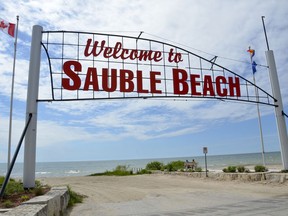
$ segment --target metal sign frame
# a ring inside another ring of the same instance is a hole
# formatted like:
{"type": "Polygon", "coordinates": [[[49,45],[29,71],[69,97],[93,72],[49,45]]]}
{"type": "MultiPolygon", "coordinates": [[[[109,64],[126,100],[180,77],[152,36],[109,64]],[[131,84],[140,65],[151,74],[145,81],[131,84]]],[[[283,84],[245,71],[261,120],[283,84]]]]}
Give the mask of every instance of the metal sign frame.
{"type": "Polygon", "coordinates": [[[209,60],[180,47],[164,42],[148,39],[130,36],[85,32],[63,31],[43,31],[42,44],[48,59],[51,82],[52,93],[51,98],[39,98],[38,101],[63,101],[86,100],[121,99],[144,98],[160,98],[197,99],[201,98],[256,103],[274,106],[276,99],[270,94],[242,76],[216,63],[214,59],[209,60]],[[73,72],[78,78],[73,80],[65,74],[65,69],[73,72]],[[132,90],[127,91],[127,76],[133,76],[130,81],[133,86],[132,90]],[[75,88],[73,85],[76,79],[82,85],[75,88]],[[69,86],[74,88],[73,90],[69,89],[65,89],[64,82],[69,86]],[[73,71],[77,67],[81,67],[81,71],[73,71]],[[126,83],[122,84],[124,90],[121,91],[121,82],[125,82],[126,78],[126,83]],[[141,59],[141,52],[144,53],[141,59]],[[126,54],[130,51],[130,56],[126,54]],[[112,88],[114,81],[114,90],[112,88]]]}

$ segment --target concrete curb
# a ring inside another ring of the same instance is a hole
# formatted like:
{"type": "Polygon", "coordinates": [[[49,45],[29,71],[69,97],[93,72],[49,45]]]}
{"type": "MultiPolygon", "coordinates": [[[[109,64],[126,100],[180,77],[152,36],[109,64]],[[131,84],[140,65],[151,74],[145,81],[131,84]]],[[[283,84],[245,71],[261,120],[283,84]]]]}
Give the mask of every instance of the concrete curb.
{"type": "Polygon", "coordinates": [[[58,216],[63,215],[67,208],[69,200],[69,195],[67,187],[53,187],[49,192],[44,195],[35,197],[28,201],[23,203],[19,206],[1,215],[6,216],[20,216],[18,215],[27,216],[58,216]]]}
{"type": "MultiPolygon", "coordinates": [[[[218,180],[225,181],[225,180],[229,181],[233,180],[237,180],[245,182],[262,181],[263,181],[271,183],[278,183],[282,184],[286,182],[288,182],[288,173],[273,173],[269,172],[257,173],[224,173],[212,172],[208,172],[208,178],[218,180]]],[[[153,172],[156,173],[167,174],[172,175],[176,175],[187,176],[197,178],[205,178],[207,173],[203,172],[180,172],[176,171],[178,172],[153,172]]]]}

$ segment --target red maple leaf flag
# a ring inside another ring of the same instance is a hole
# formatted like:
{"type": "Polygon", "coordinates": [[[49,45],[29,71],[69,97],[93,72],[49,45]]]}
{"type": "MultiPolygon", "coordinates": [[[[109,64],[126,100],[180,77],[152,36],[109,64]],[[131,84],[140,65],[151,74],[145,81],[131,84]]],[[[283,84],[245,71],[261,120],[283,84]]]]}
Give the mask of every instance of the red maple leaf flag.
{"type": "Polygon", "coordinates": [[[10,36],[14,37],[15,33],[15,24],[11,23],[10,23],[6,21],[1,18],[0,19],[0,30],[10,35],[10,36]]]}

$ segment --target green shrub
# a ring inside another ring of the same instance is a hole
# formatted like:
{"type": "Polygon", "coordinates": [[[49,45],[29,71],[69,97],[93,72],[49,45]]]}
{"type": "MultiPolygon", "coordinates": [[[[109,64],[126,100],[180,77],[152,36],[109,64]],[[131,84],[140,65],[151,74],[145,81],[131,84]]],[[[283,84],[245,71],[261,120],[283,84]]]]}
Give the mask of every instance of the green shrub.
{"type": "Polygon", "coordinates": [[[167,163],[169,164],[165,165],[165,169],[170,172],[172,171],[176,171],[176,169],[174,169],[171,163],[167,163]]]}
{"type": "Polygon", "coordinates": [[[23,185],[21,181],[20,180],[18,181],[13,180],[15,179],[10,179],[10,180],[7,185],[5,190],[5,194],[8,195],[23,193],[24,191],[23,185]]]}
{"type": "Polygon", "coordinates": [[[222,171],[226,173],[235,173],[237,169],[237,167],[235,166],[228,166],[227,168],[223,168],[222,171]]]}
{"type": "Polygon", "coordinates": [[[202,168],[201,167],[197,167],[195,170],[195,172],[202,172],[202,168]]]}
{"type": "Polygon", "coordinates": [[[158,161],[155,161],[151,162],[146,165],[146,169],[149,170],[161,170],[163,167],[163,163],[162,163],[158,161]]]}
{"type": "Polygon", "coordinates": [[[245,171],[245,167],[243,166],[239,166],[238,165],[237,170],[239,173],[243,173],[245,171]]]}
{"type": "Polygon", "coordinates": [[[234,173],[235,173],[237,168],[235,167],[237,166],[228,166],[227,170],[229,171],[227,172],[234,173]]]}
{"type": "Polygon", "coordinates": [[[288,173],[288,170],[281,170],[281,173],[288,173]]]}
{"type": "Polygon", "coordinates": [[[255,172],[265,172],[269,170],[264,166],[262,165],[256,165],[254,168],[255,172]]]}
{"type": "Polygon", "coordinates": [[[179,161],[172,161],[165,166],[165,169],[167,169],[167,171],[175,171],[180,170],[184,168],[184,161],[177,160],[179,161]]]}

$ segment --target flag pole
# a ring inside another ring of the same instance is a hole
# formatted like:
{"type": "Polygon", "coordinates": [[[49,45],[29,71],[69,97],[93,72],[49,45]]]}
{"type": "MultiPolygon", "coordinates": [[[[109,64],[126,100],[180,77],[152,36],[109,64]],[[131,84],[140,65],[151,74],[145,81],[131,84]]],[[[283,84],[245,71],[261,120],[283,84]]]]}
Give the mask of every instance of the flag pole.
{"type": "MultiPolygon", "coordinates": [[[[266,166],[265,159],[265,157],[264,142],[263,135],[262,124],[260,111],[259,104],[259,96],[258,87],[257,89],[256,85],[255,73],[252,68],[253,76],[253,80],[255,87],[255,91],[257,103],[257,107],[258,121],[260,136],[261,145],[262,151],[262,162],[264,167],[266,166]]],[[[253,64],[252,57],[251,53],[250,52],[250,57],[251,65],[253,64]]],[[[249,49],[250,51],[250,47],[249,45],[249,49]]]]}
{"type": "MultiPolygon", "coordinates": [[[[257,103],[257,108],[258,118],[258,122],[259,126],[260,136],[262,151],[262,160],[264,168],[266,166],[265,159],[264,143],[263,134],[262,125],[261,116],[260,112],[259,103],[257,103]]],[[[259,102],[259,94],[258,90],[256,86],[255,74],[253,72],[253,79],[255,86],[256,95],[257,99],[257,102],[259,102]]]]}
{"type": "Polygon", "coordinates": [[[269,45],[266,31],[264,20],[265,16],[263,16],[261,17],[264,31],[266,43],[268,51],[269,51],[269,45]]]}
{"type": "Polygon", "coordinates": [[[17,18],[16,33],[14,45],[14,56],[13,63],[12,80],[11,90],[10,107],[10,113],[9,126],[9,130],[8,147],[8,154],[7,169],[9,169],[10,163],[11,150],[11,146],[12,128],[12,123],[13,109],[13,105],[14,89],[14,85],[15,71],[16,61],[17,45],[18,31],[19,17],[17,14],[16,20],[17,18]]]}

